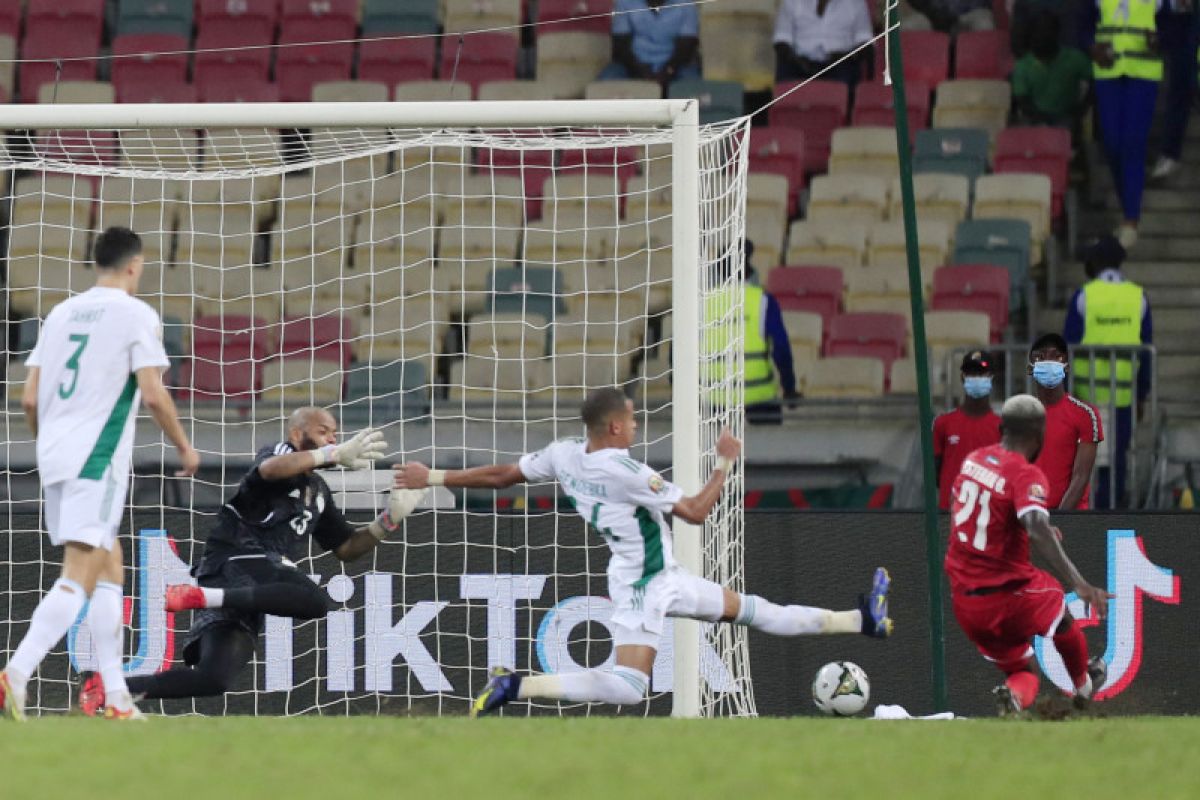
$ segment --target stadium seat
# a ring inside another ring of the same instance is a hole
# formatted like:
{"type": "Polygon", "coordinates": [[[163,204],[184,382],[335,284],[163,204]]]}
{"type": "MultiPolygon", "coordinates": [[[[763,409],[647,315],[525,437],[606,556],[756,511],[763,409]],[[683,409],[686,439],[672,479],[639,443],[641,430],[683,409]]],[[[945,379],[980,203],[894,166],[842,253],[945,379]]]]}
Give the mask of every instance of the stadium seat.
{"type": "Polygon", "coordinates": [[[831,142],[831,153],[829,163],[829,174],[838,176],[851,175],[888,176],[899,174],[899,165],[896,136],[893,128],[877,127],[846,127],[834,131],[831,142]]]}
{"type": "Polygon", "coordinates": [[[1011,275],[1004,267],[988,265],[955,265],[940,268],[935,273],[931,307],[935,310],[957,310],[982,312],[988,314],[990,325],[990,338],[993,343],[999,342],[1008,323],[1011,275]]]}
{"type": "Polygon", "coordinates": [[[847,312],[886,311],[897,313],[909,317],[911,308],[907,267],[900,264],[888,264],[886,265],[874,265],[868,268],[848,271],[845,275],[845,308],[847,312]]]}
{"type": "Polygon", "coordinates": [[[5,0],[0,3],[0,36],[8,36],[15,41],[19,36],[24,5],[23,0],[5,0]]]}
{"type": "Polygon", "coordinates": [[[486,312],[472,315],[465,325],[466,352],[473,355],[520,359],[541,357],[547,353],[549,325],[541,317],[518,314],[486,312]]]}
{"type": "Polygon", "coordinates": [[[16,87],[15,83],[17,50],[16,39],[11,35],[4,33],[0,33],[0,102],[6,103],[12,101],[16,87]]]}
{"type": "Polygon", "coordinates": [[[279,0],[198,0],[196,8],[197,14],[196,24],[198,39],[210,37],[218,39],[238,40],[250,44],[267,44],[273,42],[279,15],[279,0]]]}
{"type": "Polygon", "coordinates": [[[161,33],[182,36],[190,39],[193,25],[194,0],[119,0],[116,30],[119,35],[138,33],[161,33]]]}
{"type": "Polygon", "coordinates": [[[819,315],[827,326],[841,308],[843,292],[843,271],[835,267],[815,266],[781,266],[771,271],[766,284],[767,291],[776,298],[782,311],[805,311],[819,315]]]}
{"type": "MultiPolygon", "coordinates": [[[[746,200],[746,209],[747,219],[767,219],[785,227],[789,216],[790,193],[788,179],[782,175],[760,172],[752,172],[748,177],[746,200]]],[[[755,258],[755,266],[760,267],[760,279],[764,277],[765,268],[776,266],[755,258]]]]}
{"type": "Polygon", "coordinates": [[[934,126],[938,128],[983,128],[993,138],[1006,126],[1011,104],[1011,85],[1004,80],[948,80],[937,87],[933,118],[934,126]]]}
{"type": "MultiPolygon", "coordinates": [[[[936,88],[949,77],[950,55],[950,38],[947,34],[936,31],[915,31],[901,30],[900,35],[905,77],[907,81],[923,84],[927,87],[936,88]]],[[[878,64],[882,65],[881,59],[878,64]]]]}
{"type": "Polygon", "coordinates": [[[186,53],[190,41],[184,37],[168,34],[129,34],[117,37],[113,42],[112,79],[119,95],[122,84],[148,82],[157,80],[172,83],[181,83],[187,81],[188,61],[186,53]]]}
{"type": "Polygon", "coordinates": [[[771,89],[775,72],[773,45],[776,11],[776,0],[740,0],[735,4],[709,4],[700,6],[700,51],[704,54],[703,63],[704,79],[736,82],[752,93],[771,89]]]}
{"type": "Polygon", "coordinates": [[[1050,178],[1042,174],[1030,173],[1009,173],[981,176],[975,183],[975,196],[972,213],[972,219],[1013,219],[1024,220],[1029,223],[1032,240],[1031,264],[1041,263],[1041,244],[1050,233],[1052,201],[1052,187],[1050,178]]]}
{"type": "Polygon", "coordinates": [[[611,33],[612,22],[610,15],[614,5],[613,0],[540,0],[537,4],[537,18],[538,30],[553,33],[569,31],[580,31],[601,34],[607,36],[611,33]]]}
{"type": "Polygon", "coordinates": [[[520,177],[523,183],[527,218],[534,219],[541,216],[541,199],[545,183],[554,172],[553,165],[555,153],[551,150],[496,148],[477,148],[476,153],[476,162],[484,169],[485,173],[490,172],[498,177],[520,177]]]}
{"type": "MultiPolygon", "coordinates": [[[[895,125],[895,114],[893,94],[893,88],[879,83],[860,83],[855,90],[851,124],[855,126],[874,126],[890,128],[895,125]]],[[[911,83],[906,86],[906,96],[910,141],[914,138],[917,132],[928,127],[930,108],[930,89],[921,83],[911,83]]]]}
{"type": "Polygon", "coordinates": [[[482,82],[493,80],[515,79],[518,54],[518,42],[515,36],[503,33],[477,33],[462,39],[461,49],[457,41],[447,40],[443,46],[439,76],[444,80],[455,79],[459,82],[467,83],[476,91],[482,82]]]}
{"type": "Polygon", "coordinates": [[[543,219],[559,223],[555,226],[562,230],[565,222],[586,222],[589,226],[614,225],[619,219],[620,178],[609,171],[601,169],[590,172],[577,172],[560,175],[545,184],[543,198],[543,219]]]}
{"type": "Polygon", "coordinates": [[[277,326],[268,324],[263,318],[235,315],[202,316],[195,317],[192,326],[193,352],[197,357],[224,364],[228,364],[236,361],[261,360],[277,353],[278,333],[277,326]]]}
{"type": "Polygon", "coordinates": [[[983,312],[951,310],[932,310],[925,313],[926,340],[930,351],[930,367],[932,383],[940,388],[956,374],[957,362],[961,360],[961,353],[954,359],[954,351],[987,346],[990,341],[990,323],[987,315],[983,312]]]}
{"type": "Polygon", "coordinates": [[[345,367],[349,365],[351,352],[350,345],[355,335],[354,325],[350,316],[335,312],[319,316],[309,316],[287,319],[281,325],[279,339],[279,353],[284,357],[302,357],[307,359],[333,361],[345,367]]]}
{"type": "Polygon", "coordinates": [[[362,36],[369,37],[397,34],[437,34],[439,26],[439,0],[406,0],[402,3],[398,3],[393,0],[364,0],[362,11],[362,36]]]}
{"type": "Polygon", "coordinates": [[[390,98],[389,86],[383,82],[362,79],[347,81],[333,81],[315,84],[313,90],[311,99],[315,102],[387,102],[390,98]]]}
{"type": "Polygon", "coordinates": [[[536,45],[537,49],[536,75],[539,81],[556,87],[555,96],[560,99],[581,98],[588,84],[592,82],[610,60],[612,48],[610,35],[577,31],[561,32],[544,32],[539,35],[536,45]]]}
{"type": "Polygon", "coordinates": [[[82,36],[99,43],[102,32],[106,5],[104,0],[28,0],[25,20],[26,30],[42,29],[63,32],[70,30],[72,34],[82,36]]]}
{"type": "Polygon", "coordinates": [[[1010,219],[981,219],[962,221],[956,230],[953,260],[954,264],[991,264],[1004,267],[1010,273],[1010,309],[1022,306],[1029,274],[1031,247],[1030,225],[1027,221],[1010,219]]]}
{"type": "Polygon", "coordinates": [[[605,80],[591,82],[585,87],[584,98],[590,100],[633,99],[662,99],[662,88],[657,82],[645,80],[605,80]]]}
{"type": "Polygon", "coordinates": [[[918,390],[916,378],[915,359],[911,358],[903,358],[893,361],[888,381],[889,387],[889,394],[916,394],[918,390]]]}
{"type": "Polygon", "coordinates": [[[361,42],[359,48],[357,77],[361,80],[382,82],[390,87],[403,82],[433,79],[437,63],[436,58],[437,38],[432,36],[426,38],[407,38],[402,40],[386,39],[368,39],[361,42]]]}
{"type": "Polygon", "coordinates": [[[506,406],[518,407],[523,404],[527,391],[542,385],[541,372],[542,362],[538,360],[514,360],[468,355],[451,363],[448,397],[450,401],[471,403],[494,408],[506,406]]]}
{"type": "Polygon", "coordinates": [[[186,359],[181,370],[179,395],[181,399],[225,405],[243,406],[252,401],[261,387],[260,371],[255,362],[243,359],[228,363],[217,363],[196,355],[186,359]]]}
{"type": "Polygon", "coordinates": [[[855,174],[820,175],[811,182],[809,201],[805,216],[809,221],[837,225],[849,222],[872,224],[882,220],[887,208],[888,179],[878,175],[855,174]]]}
{"type": "Polygon", "coordinates": [[[372,304],[369,314],[362,327],[365,335],[353,340],[356,360],[379,362],[398,358],[419,359],[425,364],[428,372],[432,374],[432,355],[446,352],[445,340],[450,329],[451,312],[445,299],[432,294],[428,293],[411,297],[395,297],[383,298],[372,304]]]}
{"type": "MultiPolygon", "coordinates": [[[[78,164],[105,165],[117,162],[120,154],[119,144],[115,133],[111,131],[54,129],[40,133],[33,142],[35,152],[41,157],[78,164]]],[[[108,104],[116,101],[112,84],[98,81],[64,81],[58,84],[48,83],[40,86],[38,101],[43,104],[58,103],[83,104],[108,104]]]]}
{"type": "MultiPolygon", "coordinates": [[[[891,265],[907,266],[907,240],[903,221],[898,219],[873,225],[868,234],[867,263],[873,267],[891,265]]],[[[943,221],[918,221],[918,239],[920,266],[925,279],[926,288],[931,287],[934,269],[946,263],[951,244],[952,228],[943,221]]]]}
{"type": "Polygon", "coordinates": [[[1072,155],[1071,135],[1069,130],[1047,126],[1031,127],[1011,127],[1001,131],[997,137],[994,167],[996,173],[1041,173],[1051,180],[1052,200],[1052,216],[1056,221],[1062,217],[1065,196],[1069,181],[1069,167],[1072,155]]]}
{"type": "MultiPolygon", "coordinates": [[[[516,39],[518,27],[523,21],[523,0],[488,0],[484,3],[477,0],[444,0],[444,29],[446,33],[453,33],[499,29],[509,30],[513,33],[498,35],[506,35],[516,39]]],[[[469,40],[475,37],[465,37],[469,40]]]]}
{"type": "Polygon", "coordinates": [[[280,41],[311,42],[323,42],[356,38],[360,0],[280,0],[280,41]]]}
{"type": "Polygon", "coordinates": [[[516,311],[529,315],[541,315],[548,323],[558,314],[566,313],[565,302],[561,295],[562,278],[559,270],[543,267],[511,267],[494,270],[489,279],[489,289],[494,296],[493,312],[516,311]]]}
{"type": "Polygon", "coordinates": [[[761,215],[748,216],[745,225],[745,238],[754,243],[754,263],[760,270],[760,276],[784,261],[784,244],[788,226],[786,217],[761,215]]]}
{"type": "Polygon", "coordinates": [[[285,414],[292,408],[301,405],[313,405],[325,408],[337,405],[341,401],[344,376],[344,365],[335,361],[300,356],[271,359],[261,366],[262,391],[258,401],[259,408],[274,408],[285,414]]]}
{"type": "Polygon", "coordinates": [[[481,101],[529,101],[558,99],[558,86],[539,80],[512,79],[508,80],[487,81],[478,86],[477,99],[481,101]]]}
{"type": "Polygon", "coordinates": [[[879,397],[883,395],[884,389],[885,365],[880,359],[868,357],[827,357],[812,362],[806,373],[804,385],[804,397],[811,399],[846,399],[879,397]]]}
{"type": "MultiPolygon", "coordinates": [[[[345,42],[336,44],[310,45],[280,48],[276,58],[276,75],[281,102],[306,102],[310,100],[313,86],[317,83],[350,79],[354,52],[354,43],[345,42]]],[[[281,36],[281,44],[294,44],[308,40],[291,38],[286,30],[281,36]]]]}
{"type": "Polygon", "coordinates": [[[197,83],[199,102],[277,102],[281,100],[279,85],[271,82],[264,78],[246,76],[233,82],[224,79],[204,80],[197,83]]]}
{"type": "Polygon", "coordinates": [[[970,176],[971,180],[987,171],[989,150],[988,133],[981,129],[956,129],[946,128],[921,131],[916,135],[914,153],[914,170],[921,172],[943,172],[970,176]]]}
{"type": "Polygon", "coordinates": [[[268,81],[271,50],[267,48],[236,50],[225,50],[219,48],[241,47],[246,45],[237,39],[215,38],[198,38],[193,79],[200,98],[228,96],[239,91],[239,84],[246,83],[260,85],[268,81]]]}
{"type": "MultiPolygon", "coordinates": [[[[115,86],[117,103],[193,103],[198,102],[197,88],[194,84],[185,82],[166,82],[148,77],[115,86]]],[[[130,132],[122,133],[122,139],[130,132]]]]}
{"type": "Polygon", "coordinates": [[[960,31],[955,38],[955,79],[1006,80],[1012,68],[1012,53],[1009,41],[1009,33],[1005,28],[996,30],[960,31]]]}
{"type": "Polygon", "coordinates": [[[350,415],[354,420],[374,419],[376,425],[395,419],[410,420],[427,414],[429,410],[430,378],[423,361],[392,360],[357,364],[347,372],[345,400],[342,410],[343,420],[350,415]]]}
{"type": "Polygon", "coordinates": [[[37,102],[40,88],[47,83],[52,84],[56,81],[90,81],[96,79],[98,62],[94,57],[99,55],[100,42],[98,36],[87,29],[60,28],[48,24],[35,27],[27,27],[20,49],[20,58],[27,60],[21,66],[18,77],[21,102],[37,102]],[[55,64],[55,59],[63,59],[60,63],[55,64]]]}
{"type": "MultiPolygon", "coordinates": [[[[914,197],[919,222],[942,222],[949,226],[950,232],[965,217],[970,203],[970,181],[962,175],[934,173],[921,173],[913,176],[914,197]]],[[[891,201],[889,217],[894,220],[902,220],[901,195],[898,177],[893,180],[890,193],[891,201]]]]}
{"type": "Polygon", "coordinates": [[[810,173],[824,172],[829,159],[831,138],[834,131],[846,123],[849,100],[848,85],[838,81],[815,80],[806,83],[792,82],[776,84],[775,97],[781,99],[767,111],[770,126],[795,129],[803,134],[805,145],[806,171],[810,173]]]}
{"type": "Polygon", "coordinates": [[[465,101],[473,100],[473,86],[459,82],[454,82],[447,80],[407,81],[395,86],[393,99],[398,102],[465,101]]]}
{"type": "Polygon", "coordinates": [[[825,321],[821,314],[800,310],[782,310],[781,314],[792,351],[794,362],[806,365],[819,358],[823,347],[825,321]]]}
{"type": "Polygon", "coordinates": [[[839,267],[844,270],[858,268],[864,263],[866,247],[867,225],[861,222],[850,222],[833,225],[823,224],[819,221],[799,220],[792,223],[789,230],[789,242],[785,257],[786,262],[792,264],[822,264],[839,267]]]}
{"type": "Polygon", "coordinates": [[[784,176],[788,182],[789,192],[788,215],[794,217],[798,208],[800,194],[805,186],[805,142],[803,134],[794,130],[774,127],[752,127],[750,131],[749,148],[749,169],[751,173],[762,172],[784,176]]]}
{"type": "Polygon", "coordinates": [[[739,83],[730,81],[678,80],[669,85],[667,94],[669,99],[694,98],[699,101],[700,124],[707,124],[719,122],[742,116],[744,112],[744,87],[739,83]]]}
{"type": "Polygon", "coordinates": [[[142,241],[144,257],[147,262],[162,261],[170,252],[171,241],[177,224],[177,205],[174,198],[163,199],[164,185],[160,179],[141,179],[108,175],[100,184],[96,230],[102,230],[116,224],[138,231],[142,241]]]}
{"type": "Polygon", "coordinates": [[[877,358],[881,360],[886,367],[890,367],[891,362],[903,355],[908,332],[908,321],[902,313],[870,312],[848,312],[834,317],[829,323],[826,352],[830,356],[847,356],[877,358]]]}

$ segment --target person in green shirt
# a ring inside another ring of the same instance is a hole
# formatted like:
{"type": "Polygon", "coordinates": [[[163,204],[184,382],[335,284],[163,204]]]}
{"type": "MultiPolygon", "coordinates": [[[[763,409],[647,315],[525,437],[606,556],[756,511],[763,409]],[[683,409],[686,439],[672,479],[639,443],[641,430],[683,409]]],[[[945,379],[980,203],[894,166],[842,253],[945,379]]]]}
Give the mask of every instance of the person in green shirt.
{"type": "Polygon", "coordinates": [[[1058,16],[1044,12],[1032,27],[1030,38],[1030,50],[1016,62],[1012,77],[1013,93],[1018,119],[1024,124],[1041,124],[1075,128],[1086,106],[1092,71],[1091,61],[1083,52],[1075,48],[1060,46],[1059,23],[1058,16]]]}

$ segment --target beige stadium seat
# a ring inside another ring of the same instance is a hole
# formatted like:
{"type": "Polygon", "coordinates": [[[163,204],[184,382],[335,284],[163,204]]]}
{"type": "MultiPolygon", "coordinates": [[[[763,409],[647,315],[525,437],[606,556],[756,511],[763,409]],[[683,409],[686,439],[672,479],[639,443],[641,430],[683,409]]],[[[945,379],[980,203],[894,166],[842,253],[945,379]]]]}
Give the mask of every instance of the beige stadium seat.
{"type": "Polygon", "coordinates": [[[757,269],[761,278],[765,280],[766,273],[783,262],[784,240],[787,231],[786,217],[770,216],[762,213],[755,215],[747,213],[745,237],[754,244],[753,264],[757,269]]]}
{"type": "Polygon", "coordinates": [[[199,264],[221,267],[252,263],[257,220],[251,207],[237,205],[226,207],[208,204],[195,204],[185,202],[181,208],[179,223],[179,234],[175,262],[180,265],[199,264]]]}
{"type": "MultiPolygon", "coordinates": [[[[355,159],[337,164],[323,165],[303,172],[289,173],[283,177],[278,213],[287,216],[297,213],[313,214],[313,209],[322,210],[326,216],[349,215],[370,207],[371,170],[372,165],[369,159],[355,159]],[[353,162],[354,169],[348,169],[353,162]]],[[[385,175],[386,156],[378,174],[385,175]]]]}
{"type": "Polygon", "coordinates": [[[173,235],[177,225],[178,206],[176,202],[177,186],[159,179],[108,176],[101,180],[96,230],[100,231],[115,225],[128,227],[138,232],[142,240],[146,262],[163,261],[170,255],[173,235]]]}
{"type": "Polygon", "coordinates": [[[111,82],[68,80],[57,83],[50,81],[39,86],[38,99],[39,104],[111,104],[115,102],[115,91],[111,82]]]}
{"type": "Polygon", "coordinates": [[[931,384],[936,392],[942,391],[948,381],[952,381],[956,374],[947,360],[954,350],[987,346],[990,341],[990,321],[986,313],[971,311],[927,311],[925,317],[926,338],[929,348],[929,364],[931,384]]]}
{"type": "Polygon", "coordinates": [[[1024,220],[1030,224],[1032,246],[1031,263],[1041,263],[1041,244],[1051,232],[1051,181],[1047,175],[1028,173],[1005,173],[994,175],[985,175],[977,179],[975,186],[975,199],[972,215],[974,219],[1000,219],[1007,218],[1024,220]]]}
{"type": "Polygon", "coordinates": [[[544,80],[524,80],[514,79],[491,81],[484,83],[479,86],[477,99],[481,101],[538,101],[558,99],[558,87],[554,84],[544,80]]]}
{"type": "Polygon", "coordinates": [[[543,375],[545,386],[536,396],[539,400],[554,400],[578,406],[586,396],[588,390],[608,386],[620,386],[630,381],[632,374],[632,358],[629,354],[604,353],[556,352],[553,357],[543,360],[543,375]]]}
{"type": "Polygon", "coordinates": [[[537,358],[547,354],[548,326],[539,319],[533,320],[520,314],[502,313],[473,314],[465,328],[468,354],[500,358],[537,358]]]}
{"type": "Polygon", "coordinates": [[[782,221],[786,226],[788,210],[789,183],[785,176],[767,173],[750,173],[748,179],[746,215],[748,220],[761,216],[765,216],[782,221]]]}
{"type": "Polygon", "coordinates": [[[933,112],[933,127],[944,128],[982,128],[988,131],[993,141],[996,134],[1006,126],[1011,105],[1011,85],[1005,80],[948,80],[938,84],[933,112]]]}
{"type": "MultiPolygon", "coordinates": [[[[867,263],[874,267],[907,266],[907,239],[902,221],[894,221],[873,225],[868,235],[867,263]]],[[[932,275],[937,268],[947,263],[951,242],[951,229],[942,221],[920,221],[917,225],[920,265],[926,290],[932,287],[932,275]]]]}
{"type": "Polygon", "coordinates": [[[592,297],[588,303],[580,303],[579,316],[569,315],[558,318],[552,326],[552,339],[556,353],[582,352],[598,354],[619,353],[632,357],[640,348],[645,335],[645,319],[640,317],[620,320],[605,315],[607,307],[593,306],[592,297]]]}
{"type": "Polygon", "coordinates": [[[889,127],[864,126],[860,127],[845,127],[835,130],[832,135],[829,171],[831,175],[855,174],[889,178],[898,174],[899,168],[895,130],[889,127]]]}
{"type": "Polygon", "coordinates": [[[315,84],[312,89],[312,102],[386,102],[390,100],[389,89],[383,82],[360,80],[352,81],[328,81],[315,84]]]}
{"type": "Polygon", "coordinates": [[[498,359],[467,354],[463,359],[453,362],[450,368],[449,397],[450,401],[464,401],[470,404],[519,406],[523,404],[531,387],[542,388],[542,360],[498,359]]]}
{"type": "Polygon", "coordinates": [[[446,227],[461,225],[482,226],[506,228],[521,228],[524,224],[525,205],[524,187],[521,178],[513,176],[481,174],[465,176],[460,185],[453,187],[452,191],[437,198],[437,202],[442,206],[439,215],[446,227]]]}
{"type": "Polygon", "coordinates": [[[867,225],[860,223],[849,223],[842,225],[829,225],[807,220],[799,220],[792,223],[789,232],[789,242],[785,262],[794,265],[838,266],[844,270],[858,269],[863,263],[866,251],[867,225]]]}
{"type": "Polygon", "coordinates": [[[8,301],[12,311],[23,316],[44,316],[54,306],[69,296],[86,290],[94,284],[94,276],[88,264],[81,260],[69,260],[65,256],[41,255],[35,253],[17,257],[10,256],[8,263],[8,301]]]}
{"type": "Polygon", "coordinates": [[[589,225],[614,225],[618,220],[618,199],[619,182],[613,174],[598,171],[587,173],[575,173],[561,174],[546,182],[543,198],[543,220],[548,223],[557,223],[560,229],[564,227],[561,223],[568,220],[589,225]]]}
{"type": "Polygon", "coordinates": [[[390,284],[397,291],[407,294],[429,290],[429,277],[434,267],[434,257],[439,229],[427,221],[387,211],[374,211],[359,218],[351,259],[355,269],[366,272],[379,274],[386,281],[392,281],[397,270],[416,270],[402,281],[390,284]]]}
{"type": "Polygon", "coordinates": [[[917,385],[915,365],[915,358],[901,358],[893,361],[889,381],[889,394],[917,394],[917,385]]]}
{"type": "Polygon", "coordinates": [[[838,228],[847,223],[859,223],[871,225],[881,220],[886,212],[888,184],[884,177],[853,174],[838,175],[824,175],[814,178],[810,187],[810,197],[805,217],[810,221],[838,228]]]}
{"type": "Polygon", "coordinates": [[[546,32],[539,35],[536,42],[537,56],[537,76],[539,81],[555,87],[555,97],[561,99],[582,98],[585,90],[610,60],[612,49],[611,39],[608,35],[578,31],[568,31],[558,33],[546,32]]]}
{"type": "MultiPolygon", "coordinates": [[[[308,151],[313,158],[340,157],[336,162],[318,165],[303,173],[290,173],[284,177],[285,184],[290,180],[300,185],[307,181],[309,194],[315,194],[315,204],[332,206],[345,210],[355,210],[368,206],[371,183],[388,174],[388,154],[384,152],[347,158],[342,157],[387,147],[391,144],[390,134],[384,130],[370,129],[364,130],[312,129],[308,138],[308,151]]],[[[284,197],[289,196],[285,188],[284,197]]]]}
{"type": "Polygon", "coordinates": [[[28,375],[28,369],[20,359],[8,362],[3,379],[5,391],[5,401],[8,406],[14,408],[20,407],[24,391],[24,385],[28,375]]]}
{"type": "Polygon", "coordinates": [[[747,91],[755,92],[770,89],[774,85],[775,63],[773,45],[777,3],[773,0],[738,0],[738,3],[701,5],[700,10],[700,50],[704,55],[704,78],[708,80],[731,81],[743,84],[747,91]]]}
{"type": "Polygon", "coordinates": [[[445,80],[424,80],[406,82],[395,85],[393,99],[398,102],[423,102],[468,101],[472,100],[472,88],[470,84],[445,80]]]}
{"type": "Polygon", "coordinates": [[[810,365],[805,380],[805,397],[812,399],[845,399],[879,397],[884,393],[884,366],[881,360],[873,358],[836,357],[817,360],[810,365]]]}
{"type": "Polygon", "coordinates": [[[262,405],[281,404],[285,409],[301,405],[312,405],[326,407],[338,404],[341,400],[344,375],[341,365],[337,361],[315,360],[305,357],[274,358],[262,365],[262,383],[263,389],[260,401],[262,405]]]}
{"type": "MultiPolygon", "coordinates": [[[[191,268],[191,281],[199,313],[206,315],[240,315],[257,316],[270,322],[281,318],[284,297],[282,271],[275,269],[264,269],[247,263],[224,266],[199,264],[191,268]]],[[[177,266],[172,269],[187,269],[177,266]]]]}
{"type": "Polygon", "coordinates": [[[219,169],[234,170],[255,167],[278,167],[284,165],[279,131],[265,128],[246,128],[242,129],[217,129],[209,132],[204,144],[204,164],[206,169],[219,169]]]}
{"type": "Polygon", "coordinates": [[[146,169],[192,170],[199,165],[202,153],[202,139],[194,129],[130,129],[118,133],[123,161],[130,167],[146,169]]]}
{"type": "MultiPolygon", "coordinates": [[[[913,175],[914,195],[919,221],[940,221],[948,225],[951,231],[966,217],[970,204],[970,181],[966,176],[944,173],[921,173],[913,175]]],[[[891,199],[890,218],[894,220],[902,220],[901,197],[898,176],[892,182],[890,195],[891,199]]]]}
{"type": "Polygon", "coordinates": [[[492,229],[479,226],[444,228],[440,237],[437,272],[450,278],[450,283],[442,287],[451,290],[482,290],[486,288],[486,279],[492,270],[510,266],[516,261],[520,231],[516,229],[492,229]]]}
{"type": "Polygon", "coordinates": [[[445,298],[427,294],[414,297],[377,299],[360,328],[365,335],[354,342],[355,358],[360,361],[379,361],[400,358],[428,358],[432,363],[432,355],[445,352],[445,340],[451,324],[449,305],[445,298]]]}
{"type": "Polygon", "coordinates": [[[17,179],[14,185],[10,221],[13,226],[36,224],[55,225],[72,229],[89,228],[95,191],[91,181],[81,178],[77,179],[67,176],[45,175],[39,173],[24,176],[17,179]]]}
{"type": "Polygon", "coordinates": [[[14,87],[15,62],[17,51],[14,37],[7,35],[0,35],[0,88],[6,101],[10,101],[13,97],[14,87]]]}
{"type": "Polygon", "coordinates": [[[846,272],[845,307],[846,312],[871,311],[888,311],[910,314],[910,300],[907,268],[902,265],[874,266],[846,272]]]}
{"type": "Polygon", "coordinates": [[[522,0],[445,0],[442,17],[445,32],[452,33],[498,29],[509,29],[515,36],[522,21],[522,0]]]}
{"type": "Polygon", "coordinates": [[[604,81],[593,81],[586,86],[584,94],[585,99],[594,100],[639,99],[647,99],[656,100],[662,98],[662,88],[656,81],[642,80],[606,80],[604,81]]]}
{"type": "Polygon", "coordinates": [[[645,230],[636,228],[619,238],[615,245],[615,270],[616,290],[620,293],[631,293],[644,299],[646,309],[657,310],[669,308],[671,304],[671,284],[673,273],[673,255],[669,240],[664,240],[645,230]]]}
{"type": "Polygon", "coordinates": [[[823,340],[823,321],[820,315],[812,312],[783,310],[782,317],[792,349],[794,360],[809,362],[819,358],[823,340]]]}
{"type": "Polygon", "coordinates": [[[239,213],[238,206],[253,213],[255,223],[265,223],[276,211],[275,203],[281,192],[282,178],[279,174],[271,173],[247,178],[219,178],[185,181],[180,196],[182,204],[224,208],[227,214],[239,213]]]}
{"type": "Polygon", "coordinates": [[[662,178],[649,175],[638,175],[630,178],[626,186],[624,221],[629,222],[668,219],[672,213],[672,197],[670,177],[662,178]]]}
{"type": "Polygon", "coordinates": [[[337,215],[324,208],[315,209],[295,206],[286,209],[276,221],[274,229],[270,231],[271,242],[270,259],[275,263],[309,256],[327,266],[335,273],[343,267],[348,259],[347,247],[353,238],[353,217],[337,215]]]}
{"type": "Polygon", "coordinates": [[[194,278],[192,270],[163,263],[147,261],[139,289],[139,296],[159,312],[161,316],[171,315],[181,320],[189,320],[197,316],[199,309],[194,290],[194,278]]]}

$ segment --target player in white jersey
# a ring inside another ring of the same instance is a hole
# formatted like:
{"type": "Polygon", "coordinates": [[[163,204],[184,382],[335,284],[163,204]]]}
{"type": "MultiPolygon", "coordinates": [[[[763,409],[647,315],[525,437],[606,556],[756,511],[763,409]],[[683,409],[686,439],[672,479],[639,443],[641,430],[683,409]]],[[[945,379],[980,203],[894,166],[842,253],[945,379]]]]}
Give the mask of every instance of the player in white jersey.
{"type": "Polygon", "coordinates": [[[45,498],[45,517],[51,543],[64,548],[62,573],[34,611],[29,629],[0,676],[0,709],[11,719],[23,720],[27,682],[51,648],[60,641],[85,605],[108,701],[105,716],[114,720],[140,717],[130,697],[122,672],[123,598],[123,557],[117,534],[128,488],[136,414],[141,400],[179,453],[179,476],[195,475],[200,460],[179,423],[173,401],[162,381],[162,370],[170,365],[162,345],[159,316],[148,304],[134,298],[143,269],[141,239],[128,228],[112,227],[97,236],[93,253],[97,278],[94,287],[55,306],[47,316],[36,345],[26,363],[29,368],[22,403],[37,444],[37,464],[45,498]]]}
{"type": "Polygon", "coordinates": [[[740,442],[726,430],[717,442],[718,465],[703,488],[692,497],[627,455],[638,431],[632,403],[616,388],[593,390],[581,409],[588,437],[558,441],[511,464],[443,472],[412,461],[397,469],[397,486],[417,489],[432,485],[472,488],[503,488],[520,483],[557,480],[583,518],[604,537],[612,553],[608,569],[609,592],[614,608],[611,622],[616,664],[611,672],[595,669],[564,674],[520,676],[503,667],[494,668],[488,684],[472,705],[471,716],[486,714],[513,700],[535,698],[622,704],[639,703],[645,696],[666,616],[728,622],[783,636],[853,633],[882,638],[892,633],[887,601],[890,580],[885,569],[877,568],[871,591],[859,597],[859,609],[839,612],[797,605],[781,606],[754,595],[741,595],[683,570],[673,559],[671,533],[663,515],[669,513],[693,524],[702,524],[719,498],[727,476],[740,451],[740,442]]]}

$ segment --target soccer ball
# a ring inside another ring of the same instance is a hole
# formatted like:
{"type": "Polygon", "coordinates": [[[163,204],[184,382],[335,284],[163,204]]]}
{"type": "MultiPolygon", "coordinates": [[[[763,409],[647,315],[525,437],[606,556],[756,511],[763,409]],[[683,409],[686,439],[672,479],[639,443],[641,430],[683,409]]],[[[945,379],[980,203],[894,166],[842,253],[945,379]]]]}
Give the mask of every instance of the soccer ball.
{"type": "Polygon", "coordinates": [[[817,673],[812,686],[813,703],[824,713],[837,716],[852,716],[862,711],[868,703],[870,695],[869,679],[864,671],[856,664],[846,661],[838,661],[825,664],[817,673]]]}

